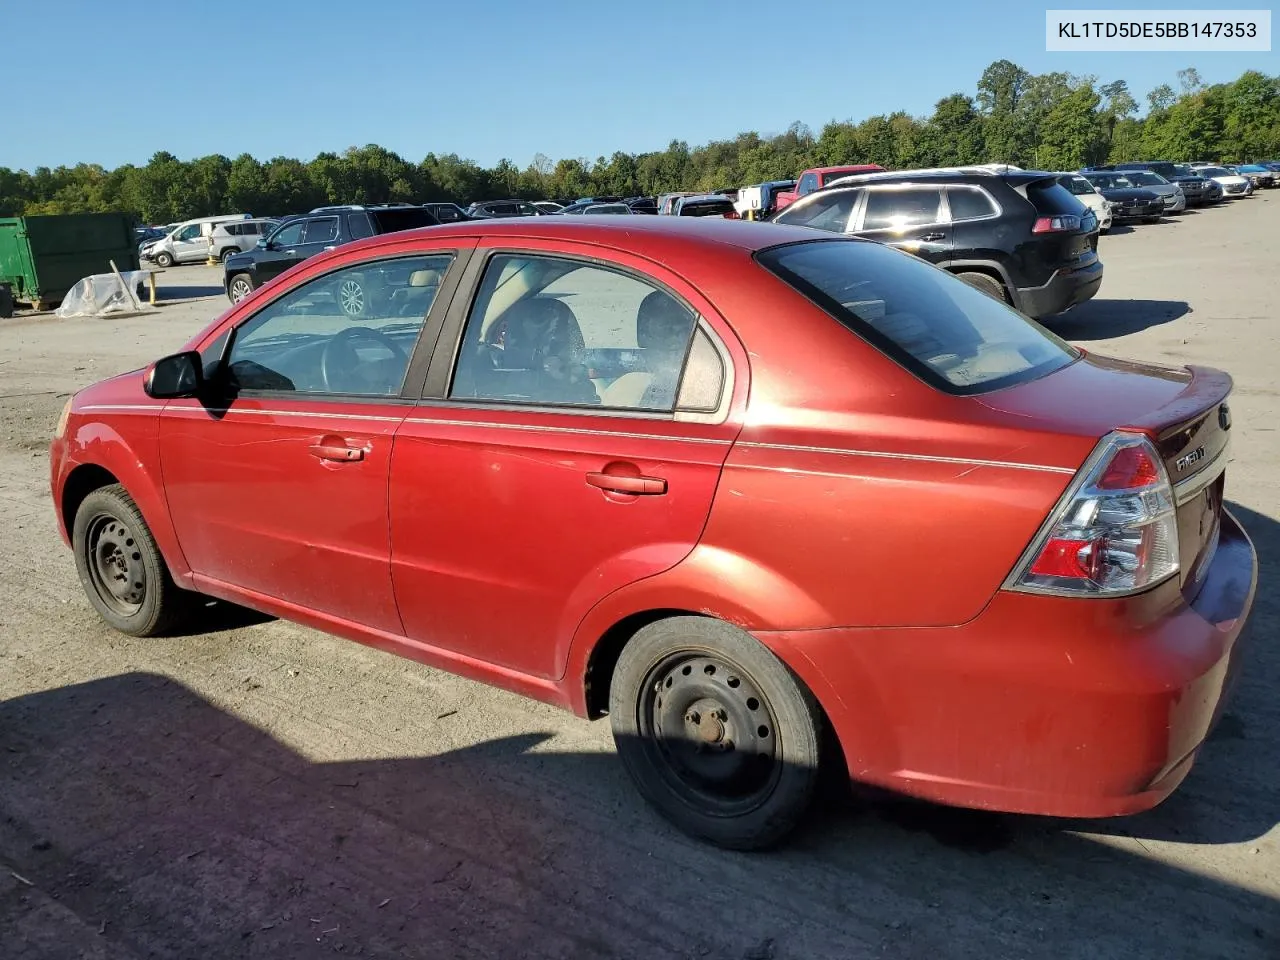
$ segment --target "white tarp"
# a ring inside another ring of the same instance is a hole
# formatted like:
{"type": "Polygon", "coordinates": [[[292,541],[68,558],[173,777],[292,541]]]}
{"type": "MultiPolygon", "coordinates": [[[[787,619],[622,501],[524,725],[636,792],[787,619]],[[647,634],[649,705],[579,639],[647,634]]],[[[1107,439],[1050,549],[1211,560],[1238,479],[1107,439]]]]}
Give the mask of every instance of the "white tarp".
{"type": "Polygon", "coordinates": [[[127,313],[148,312],[156,309],[140,291],[147,280],[148,271],[122,271],[119,280],[114,273],[92,275],[77,282],[64,298],[56,313],[59,318],[96,317],[127,313]],[[133,290],[132,298],[129,289],[121,285],[120,278],[133,290]]]}

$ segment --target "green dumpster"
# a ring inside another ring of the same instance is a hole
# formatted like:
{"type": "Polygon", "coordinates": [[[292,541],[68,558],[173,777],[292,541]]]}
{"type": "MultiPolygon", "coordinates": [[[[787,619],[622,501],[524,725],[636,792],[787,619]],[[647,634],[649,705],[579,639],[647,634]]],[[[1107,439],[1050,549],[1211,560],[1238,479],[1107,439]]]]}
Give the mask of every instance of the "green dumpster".
{"type": "Polygon", "coordinates": [[[77,281],[89,275],[110,273],[112,260],[120,271],[139,269],[139,261],[133,228],[134,216],[122,213],[102,213],[0,218],[0,286],[9,285],[14,300],[31,303],[37,310],[55,307],[77,281]]]}

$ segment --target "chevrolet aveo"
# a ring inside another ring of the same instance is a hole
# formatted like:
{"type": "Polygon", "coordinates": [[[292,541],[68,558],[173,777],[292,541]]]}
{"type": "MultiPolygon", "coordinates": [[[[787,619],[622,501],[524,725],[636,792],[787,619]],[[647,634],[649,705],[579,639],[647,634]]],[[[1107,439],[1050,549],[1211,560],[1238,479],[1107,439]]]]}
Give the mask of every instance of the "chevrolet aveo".
{"type": "Polygon", "coordinates": [[[1253,545],[1223,504],[1231,380],[1216,370],[1143,365],[1088,355],[942,270],[880,244],[793,227],[706,219],[632,217],[479,222],[369,239],[308,261],[247,297],[171,357],[80,391],[62,414],[50,455],[56,510],[90,602],[113,628],[141,637],[175,628],[201,594],[243,604],[611,722],[621,760],[644,797],[682,829],[730,848],[778,842],[806,811],[822,762],[840,761],[854,780],[945,804],[1077,817],[1115,816],[1155,806],[1184,779],[1228,695],[1257,576],[1253,545]],[[342,292],[361,289],[355,317],[342,292]]]}

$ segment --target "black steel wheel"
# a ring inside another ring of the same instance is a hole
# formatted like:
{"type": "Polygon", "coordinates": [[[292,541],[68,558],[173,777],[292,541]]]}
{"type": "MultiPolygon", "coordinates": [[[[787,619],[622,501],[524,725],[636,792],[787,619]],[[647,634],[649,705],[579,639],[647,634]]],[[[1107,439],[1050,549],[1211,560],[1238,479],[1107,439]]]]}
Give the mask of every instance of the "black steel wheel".
{"type": "Polygon", "coordinates": [[[622,652],[611,684],[610,713],[618,753],[641,793],[666,817],[686,832],[729,848],[754,849],[774,845],[795,827],[809,806],[819,772],[820,713],[810,694],[780,661],[752,637],[723,622],[702,617],[676,617],[643,627],[622,652]]]}
{"type": "Polygon", "coordinates": [[[190,608],[190,595],[175,584],[151,533],[135,503],[121,485],[113,485],[95,490],[87,496],[78,509],[73,524],[72,539],[78,573],[89,600],[102,618],[120,632],[137,636],[155,635],[171,629],[190,608]]]}

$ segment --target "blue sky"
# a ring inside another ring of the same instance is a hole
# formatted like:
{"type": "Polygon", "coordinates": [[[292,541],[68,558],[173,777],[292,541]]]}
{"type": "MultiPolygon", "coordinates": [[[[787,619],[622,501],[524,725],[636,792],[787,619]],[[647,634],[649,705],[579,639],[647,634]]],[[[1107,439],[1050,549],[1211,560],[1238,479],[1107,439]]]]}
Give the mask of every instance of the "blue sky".
{"type": "MultiPolygon", "coordinates": [[[[1207,83],[1231,79],[1247,68],[1280,74],[1280,56],[1273,53],[1046,53],[1043,11],[1069,3],[808,0],[798,3],[704,0],[621,2],[610,0],[497,0],[460,4],[429,0],[263,0],[158,4],[136,0],[4,0],[3,34],[25,40],[5,44],[6,85],[22,95],[10,98],[0,144],[0,166],[143,163],[162,148],[184,159],[212,153],[309,158],[322,151],[376,142],[416,162],[429,152],[458,154],[488,166],[506,156],[523,168],[539,151],[554,159],[662,149],[674,137],[694,145],[749,130],[774,134],[798,119],[818,131],[823,123],[901,109],[926,115],[939,98],[956,91],[971,94],[985,65],[1005,57],[1036,73],[1054,70],[1126,79],[1141,103],[1146,91],[1194,65],[1207,83]]],[[[1160,8],[1161,4],[1094,2],[1080,7],[1160,8]]]]}

